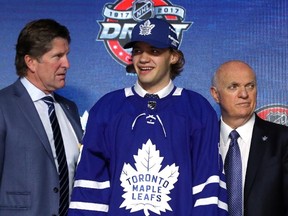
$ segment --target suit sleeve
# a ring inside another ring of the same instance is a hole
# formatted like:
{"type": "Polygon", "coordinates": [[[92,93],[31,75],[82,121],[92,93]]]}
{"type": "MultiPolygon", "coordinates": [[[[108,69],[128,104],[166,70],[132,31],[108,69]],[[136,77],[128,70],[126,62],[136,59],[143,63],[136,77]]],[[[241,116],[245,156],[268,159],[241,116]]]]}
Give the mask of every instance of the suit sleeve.
{"type": "Polygon", "coordinates": [[[4,127],[5,123],[4,122],[2,110],[0,108],[0,123],[1,121],[0,126],[0,185],[1,183],[2,175],[4,163],[5,144],[5,125],[4,127]]]}
{"type": "Polygon", "coordinates": [[[282,159],[283,163],[283,180],[284,184],[283,193],[284,193],[283,195],[284,205],[283,203],[285,214],[286,215],[288,215],[288,136],[287,138],[288,130],[286,126],[285,125],[285,129],[283,131],[283,136],[285,136],[285,141],[283,145],[283,155],[282,159]]]}
{"type": "Polygon", "coordinates": [[[107,215],[109,207],[110,183],[108,168],[109,161],[109,157],[105,142],[105,123],[103,123],[102,118],[97,116],[97,111],[96,104],[90,111],[86,128],[86,132],[83,139],[83,148],[76,173],[74,186],[68,215],[72,216],[77,215],[107,215]]]}

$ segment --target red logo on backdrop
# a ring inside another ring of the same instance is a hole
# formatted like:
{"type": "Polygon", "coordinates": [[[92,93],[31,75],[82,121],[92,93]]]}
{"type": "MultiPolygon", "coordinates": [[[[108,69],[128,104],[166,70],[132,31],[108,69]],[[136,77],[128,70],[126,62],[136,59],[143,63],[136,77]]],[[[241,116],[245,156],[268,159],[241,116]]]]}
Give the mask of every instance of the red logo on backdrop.
{"type": "Polygon", "coordinates": [[[267,105],[256,110],[257,114],[263,119],[272,122],[288,126],[288,106],[282,105],[267,105]]]}
{"type": "Polygon", "coordinates": [[[165,19],[171,23],[175,29],[180,43],[181,44],[182,37],[182,33],[188,29],[193,22],[184,22],[186,10],[183,7],[171,4],[170,1],[160,0],[123,0],[121,1],[117,1],[113,3],[108,3],[104,6],[102,14],[105,20],[98,22],[101,28],[98,34],[97,40],[104,42],[106,49],[116,61],[124,66],[131,63],[130,61],[131,59],[130,50],[123,49],[124,44],[126,44],[130,40],[133,27],[140,21],[150,18],[155,17],[165,19]]]}

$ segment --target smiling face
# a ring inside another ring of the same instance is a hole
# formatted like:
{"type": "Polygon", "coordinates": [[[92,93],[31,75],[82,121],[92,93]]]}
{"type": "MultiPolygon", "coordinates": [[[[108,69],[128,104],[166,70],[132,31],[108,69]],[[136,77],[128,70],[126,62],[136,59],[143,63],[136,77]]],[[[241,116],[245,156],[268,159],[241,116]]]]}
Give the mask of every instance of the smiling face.
{"type": "Polygon", "coordinates": [[[219,103],[221,109],[221,113],[223,121],[231,127],[236,128],[242,125],[248,121],[252,115],[256,107],[257,88],[256,83],[256,78],[254,73],[251,67],[246,64],[242,62],[236,61],[232,61],[221,66],[219,70],[215,73],[214,85],[211,89],[211,94],[216,102],[219,103]]]}
{"type": "Polygon", "coordinates": [[[70,67],[67,55],[68,55],[69,51],[69,44],[67,40],[62,38],[54,38],[51,43],[52,47],[50,51],[46,52],[40,59],[33,58],[28,55],[25,56],[25,61],[28,68],[28,72],[26,78],[33,84],[38,88],[47,94],[52,93],[52,92],[65,86],[65,81],[67,69],[70,67]]]}
{"type": "Polygon", "coordinates": [[[153,47],[146,43],[142,42],[138,42],[133,46],[132,57],[132,61],[136,72],[138,76],[138,82],[146,91],[150,93],[154,93],[160,90],[170,83],[170,76],[171,64],[175,64],[178,60],[178,56],[168,48],[162,49],[157,48],[153,47]]]}

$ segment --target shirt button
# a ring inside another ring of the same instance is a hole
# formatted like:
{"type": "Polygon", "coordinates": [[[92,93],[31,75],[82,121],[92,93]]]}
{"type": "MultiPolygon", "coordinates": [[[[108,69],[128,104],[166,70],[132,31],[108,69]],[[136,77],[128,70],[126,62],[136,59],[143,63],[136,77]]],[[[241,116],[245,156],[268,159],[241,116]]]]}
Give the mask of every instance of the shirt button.
{"type": "Polygon", "coordinates": [[[57,193],[59,192],[59,189],[56,187],[54,187],[53,190],[56,194],[57,193]]]}

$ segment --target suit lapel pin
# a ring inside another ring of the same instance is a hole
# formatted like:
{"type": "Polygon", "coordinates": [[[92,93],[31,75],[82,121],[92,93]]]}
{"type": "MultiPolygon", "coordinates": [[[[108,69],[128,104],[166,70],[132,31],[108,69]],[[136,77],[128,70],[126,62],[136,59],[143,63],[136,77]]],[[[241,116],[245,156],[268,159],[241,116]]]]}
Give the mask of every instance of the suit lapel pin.
{"type": "Polygon", "coordinates": [[[267,136],[263,136],[262,139],[264,141],[265,141],[269,138],[267,136]]]}

